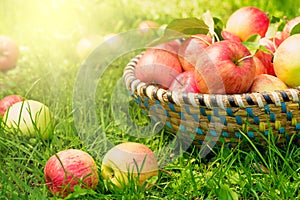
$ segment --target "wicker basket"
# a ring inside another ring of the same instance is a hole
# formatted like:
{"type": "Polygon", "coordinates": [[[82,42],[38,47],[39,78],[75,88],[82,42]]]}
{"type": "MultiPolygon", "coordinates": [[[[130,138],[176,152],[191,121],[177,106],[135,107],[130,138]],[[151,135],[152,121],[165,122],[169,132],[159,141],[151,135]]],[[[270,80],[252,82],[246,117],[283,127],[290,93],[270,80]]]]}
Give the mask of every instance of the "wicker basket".
{"type": "Polygon", "coordinates": [[[216,142],[218,145],[225,144],[230,146],[235,145],[244,137],[259,144],[265,144],[271,136],[275,144],[284,145],[290,142],[294,142],[299,145],[300,143],[300,87],[282,91],[259,93],[249,93],[229,95],[218,95],[194,93],[182,93],[166,90],[154,85],[149,85],[135,78],[134,73],[135,67],[142,53],[131,60],[124,69],[123,77],[127,88],[138,105],[149,114],[153,121],[164,121],[164,127],[174,133],[178,133],[178,131],[183,135],[193,138],[193,144],[199,147],[202,145],[203,141],[209,139],[216,142]]]}

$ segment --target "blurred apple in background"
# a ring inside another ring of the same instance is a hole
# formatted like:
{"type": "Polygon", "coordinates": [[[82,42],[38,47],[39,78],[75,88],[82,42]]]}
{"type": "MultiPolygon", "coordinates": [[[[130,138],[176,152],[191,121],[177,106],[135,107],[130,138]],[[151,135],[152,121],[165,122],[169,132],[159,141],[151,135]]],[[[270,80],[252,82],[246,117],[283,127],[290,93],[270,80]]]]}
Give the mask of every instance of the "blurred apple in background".
{"type": "Polygon", "coordinates": [[[242,93],[246,92],[250,89],[255,75],[256,67],[251,54],[247,48],[239,42],[232,41],[228,40],[224,40],[219,42],[214,43],[205,49],[205,50],[199,57],[198,63],[195,69],[195,78],[196,84],[198,88],[201,93],[214,94],[229,94],[242,93]]]}
{"type": "Polygon", "coordinates": [[[270,21],[266,13],[255,7],[249,6],[247,7],[243,7],[237,10],[230,15],[227,21],[225,30],[235,35],[241,39],[242,41],[246,41],[249,37],[255,34],[259,34],[262,37],[264,37],[268,29],[270,21]]]}
{"type": "Polygon", "coordinates": [[[196,84],[195,79],[194,71],[192,70],[188,70],[190,71],[185,71],[181,73],[176,77],[175,78],[171,84],[169,88],[169,90],[173,91],[186,92],[198,93],[199,91],[196,84]]]}
{"type": "Polygon", "coordinates": [[[141,22],[140,22],[137,27],[137,29],[143,33],[143,32],[147,32],[148,31],[152,28],[159,28],[160,26],[160,24],[154,21],[149,20],[145,20],[141,22]]]}
{"type": "Polygon", "coordinates": [[[3,117],[4,114],[9,107],[18,102],[21,102],[23,99],[23,97],[19,95],[14,94],[6,96],[0,100],[0,117],[3,117]]]}
{"type": "Polygon", "coordinates": [[[282,32],[282,36],[284,40],[288,38],[289,37],[292,30],[296,25],[300,23],[300,16],[296,17],[288,21],[287,22],[283,28],[282,32]]]}
{"type": "Polygon", "coordinates": [[[0,71],[4,72],[13,68],[16,67],[19,55],[19,48],[18,46],[13,39],[7,36],[1,35],[0,36],[0,71]]]}
{"type": "Polygon", "coordinates": [[[102,39],[99,35],[93,34],[82,37],[79,41],[78,41],[76,49],[77,56],[81,59],[86,58],[97,46],[102,40],[102,39]]]}
{"type": "Polygon", "coordinates": [[[189,70],[194,70],[198,59],[199,54],[201,54],[204,48],[208,47],[211,43],[212,45],[212,40],[211,36],[206,35],[202,34],[196,34],[185,40],[180,46],[178,52],[179,59],[183,69],[186,71],[189,70]]]}
{"type": "Polygon", "coordinates": [[[40,137],[45,140],[51,138],[52,134],[54,122],[53,116],[49,108],[42,103],[34,100],[25,100],[13,104],[5,113],[3,117],[3,121],[5,124],[5,128],[9,131],[13,131],[15,130],[20,131],[20,134],[26,136],[40,137]]]}
{"type": "MultiPolygon", "coordinates": [[[[139,186],[143,185],[146,181],[148,179],[155,176],[158,176],[158,162],[155,155],[150,148],[145,145],[139,143],[131,142],[126,142],[115,146],[106,153],[103,159],[101,169],[102,176],[110,183],[122,189],[129,184],[129,181],[136,181],[139,186]]],[[[147,184],[147,188],[151,186],[151,184],[147,184]]]]}
{"type": "Polygon", "coordinates": [[[288,87],[283,81],[276,77],[268,74],[263,74],[256,76],[250,89],[250,92],[271,92],[277,90],[283,90],[288,89],[288,87]]]}
{"type": "Polygon", "coordinates": [[[274,68],[276,76],[282,80],[286,84],[291,87],[295,87],[300,86],[300,58],[299,54],[300,50],[300,34],[296,34],[291,36],[290,36],[282,42],[280,46],[277,49],[274,55],[274,68]]]}
{"type": "Polygon", "coordinates": [[[94,189],[98,186],[99,178],[96,164],[93,158],[87,153],[81,150],[77,149],[68,149],[59,152],[54,155],[50,157],[46,163],[44,170],[44,175],[47,186],[51,193],[56,196],[62,197],[66,197],[69,193],[74,192],[74,186],[78,185],[83,188],[94,189]]]}
{"type": "Polygon", "coordinates": [[[182,67],[179,60],[178,55],[179,42],[176,40],[153,47],[147,49],[141,57],[138,62],[135,69],[135,74],[136,78],[145,83],[154,84],[159,85],[164,88],[169,88],[171,83],[178,74],[182,72],[182,67]]]}

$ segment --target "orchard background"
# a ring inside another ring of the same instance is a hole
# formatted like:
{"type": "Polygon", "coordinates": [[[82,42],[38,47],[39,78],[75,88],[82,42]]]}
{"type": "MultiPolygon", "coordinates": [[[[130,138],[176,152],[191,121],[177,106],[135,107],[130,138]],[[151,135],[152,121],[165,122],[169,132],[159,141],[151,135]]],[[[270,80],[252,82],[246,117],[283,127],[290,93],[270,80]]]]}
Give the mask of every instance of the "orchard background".
{"type": "MultiPolygon", "coordinates": [[[[49,157],[58,151],[70,148],[87,149],[78,134],[74,123],[72,102],[74,85],[79,70],[86,57],[78,57],[76,50],[78,42],[81,38],[91,35],[97,35],[100,43],[109,33],[117,34],[135,29],[142,20],[153,20],[160,24],[166,24],[175,18],[199,17],[208,10],[215,16],[225,21],[233,11],[241,7],[249,5],[256,6],[272,16],[290,19],[300,15],[300,1],[263,1],[217,0],[213,1],[197,0],[182,1],[172,0],[168,1],[98,0],[69,0],[47,0],[43,1],[35,0],[0,0],[0,34],[9,36],[17,42],[20,48],[20,56],[16,68],[5,73],[0,73],[0,98],[10,94],[19,94],[29,99],[34,99],[44,103],[54,112],[57,122],[54,132],[54,138],[50,141],[42,141],[36,138],[26,138],[19,136],[6,135],[0,128],[0,199],[54,199],[47,189],[43,174],[43,168],[49,157]]],[[[300,149],[291,145],[284,151],[271,144],[264,153],[252,147],[248,150],[236,148],[232,149],[220,147],[212,151],[210,156],[201,159],[198,155],[198,150],[192,147],[173,162],[161,169],[158,179],[154,187],[147,189],[128,188],[122,191],[110,191],[101,179],[95,191],[89,190],[78,190],[67,198],[72,199],[299,199],[300,175],[300,149]]],[[[112,92],[117,81],[122,75],[122,70],[131,56],[118,59],[112,63],[113,67],[105,73],[98,84],[96,97],[98,118],[100,122],[99,127],[115,144],[126,141],[137,141],[145,144],[154,150],[158,150],[168,142],[168,136],[162,132],[148,138],[139,138],[126,134],[126,129],[118,127],[118,121],[110,120],[113,112],[110,106],[112,92]]],[[[140,115],[138,123],[143,124],[147,123],[147,119],[140,115]]],[[[134,113],[139,113],[138,108],[134,113]]]]}

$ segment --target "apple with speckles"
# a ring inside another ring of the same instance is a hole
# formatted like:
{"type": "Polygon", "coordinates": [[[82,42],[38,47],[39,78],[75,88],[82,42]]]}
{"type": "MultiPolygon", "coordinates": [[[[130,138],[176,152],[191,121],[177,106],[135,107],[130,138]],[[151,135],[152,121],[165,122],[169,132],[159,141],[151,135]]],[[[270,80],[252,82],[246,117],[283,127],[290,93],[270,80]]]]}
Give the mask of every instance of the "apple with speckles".
{"type": "Polygon", "coordinates": [[[88,153],[78,149],[66,149],[68,150],[63,150],[51,156],[46,163],[44,170],[44,175],[46,184],[51,193],[55,196],[61,197],[65,197],[70,193],[74,192],[74,186],[78,185],[83,188],[94,189],[98,186],[99,178],[96,164],[94,160],[88,153]]]}

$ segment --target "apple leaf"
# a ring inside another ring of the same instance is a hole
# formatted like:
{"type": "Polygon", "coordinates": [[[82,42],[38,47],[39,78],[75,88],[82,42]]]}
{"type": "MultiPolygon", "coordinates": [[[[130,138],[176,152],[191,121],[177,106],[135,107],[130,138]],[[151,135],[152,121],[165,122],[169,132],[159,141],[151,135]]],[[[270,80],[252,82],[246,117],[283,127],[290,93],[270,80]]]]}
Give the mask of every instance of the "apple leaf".
{"type": "Polygon", "coordinates": [[[205,23],[204,21],[196,18],[184,18],[182,19],[176,19],[172,21],[167,25],[166,29],[168,29],[182,33],[187,35],[202,34],[207,34],[209,30],[209,28],[205,23]]]}
{"type": "Polygon", "coordinates": [[[202,16],[202,18],[204,22],[208,27],[209,31],[211,35],[214,35],[214,21],[212,16],[211,15],[210,11],[206,11],[202,16]]]}
{"type": "Polygon", "coordinates": [[[248,41],[242,42],[243,45],[247,47],[251,54],[254,55],[260,47],[261,46],[259,42],[259,41],[261,38],[259,34],[255,34],[251,36],[246,40],[248,41]]]}
{"type": "Polygon", "coordinates": [[[182,19],[175,19],[169,23],[166,27],[162,37],[159,38],[155,40],[150,44],[147,46],[154,46],[159,44],[177,39],[186,38],[192,35],[199,34],[207,34],[209,31],[209,27],[203,22],[205,21],[195,18],[184,18],[182,19]]]}
{"type": "Polygon", "coordinates": [[[221,33],[224,27],[223,21],[220,19],[215,17],[213,18],[214,22],[214,26],[215,24],[214,30],[220,40],[222,39],[222,37],[221,33]]]}
{"type": "Polygon", "coordinates": [[[299,23],[293,27],[290,33],[290,35],[292,35],[300,33],[300,23],[299,23]]]}
{"type": "Polygon", "coordinates": [[[267,31],[265,35],[265,37],[270,38],[276,37],[275,36],[276,34],[279,29],[279,28],[282,23],[282,19],[274,16],[273,15],[270,19],[270,23],[267,31]]]}

